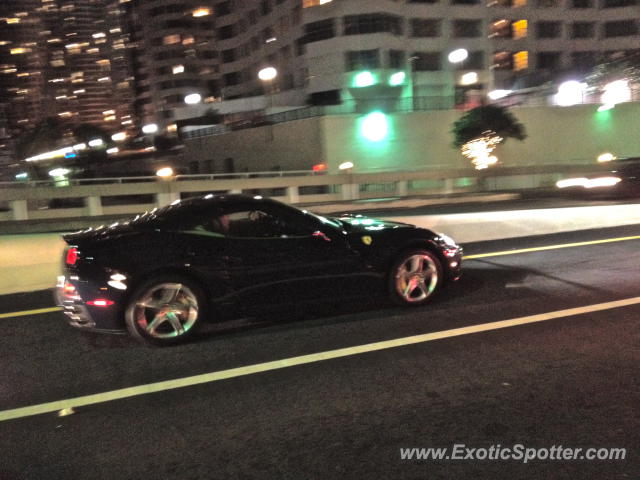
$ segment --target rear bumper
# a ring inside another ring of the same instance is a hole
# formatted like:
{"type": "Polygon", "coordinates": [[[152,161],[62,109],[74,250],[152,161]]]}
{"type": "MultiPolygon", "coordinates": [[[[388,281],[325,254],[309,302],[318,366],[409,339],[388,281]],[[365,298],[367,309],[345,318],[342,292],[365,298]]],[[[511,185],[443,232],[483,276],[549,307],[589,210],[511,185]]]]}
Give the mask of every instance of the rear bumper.
{"type": "Polygon", "coordinates": [[[63,312],[67,319],[67,323],[75,328],[107,333],[126,333],[124,325],[117,323],[117,315],[112,311],[107,311],[86,305],[77,290],[70,292],[65,288],[65,281],[59,278],[58,283],[54,292],[54,299],[57,305],[61,307],[63,312]]]}

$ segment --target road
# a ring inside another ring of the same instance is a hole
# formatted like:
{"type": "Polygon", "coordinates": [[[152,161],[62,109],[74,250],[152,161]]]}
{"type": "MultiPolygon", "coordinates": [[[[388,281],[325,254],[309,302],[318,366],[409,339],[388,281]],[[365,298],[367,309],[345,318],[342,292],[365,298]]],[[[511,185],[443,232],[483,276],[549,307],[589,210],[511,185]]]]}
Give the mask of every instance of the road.
{"type": "MultiPolygon", "coordinates": [[[[210,328],[197,342],[172,348],[154,349],[140,346],[127,337],[86,334],[67,327],[58,312],[0,318],[4,334],[0,388],[0,479],[281,479],[561,479],[565,478],[640,479],[640,419],[639,246],[640,225],[498,241],[465,245],[467,258],[462,281],[448,287],[426,308],[404,310],[392,306],[382,299],[359,299],[337,305],[329,299],[316,305],[253,315],[210,328]],[[457,443],[476,450],[519,445],[535,448],[626,448],[625,460],[478,460],[401,460],[400,448],[454,447],[457,443]],[[37,415],[28,410],[7,421],[9,411],[66,399],[69,407],[82,402],[77,397],[101,393],[94,405],[76,406],[71,415],[58,416],[56,411],[37,415]],[[185,386],[145,394],[142,385],[180,378],[185,386]],[[127,398],[108,400],[108,392],[137,386],[127,398]],[[211,373],[203,383],[194,385],[187,377],[211,373]],[[226,380],[214,372],[243,367],[226,380]],[[499,328],[491,323],[513,319],[513,326],[499,328]],[[631,298],[626,306],[610,303],[631,298]],[[552,316],[530,317],[551,312],[552,316]]],[[[0,297],[3,313],[51,307],[49,291],[0,297]]]]}

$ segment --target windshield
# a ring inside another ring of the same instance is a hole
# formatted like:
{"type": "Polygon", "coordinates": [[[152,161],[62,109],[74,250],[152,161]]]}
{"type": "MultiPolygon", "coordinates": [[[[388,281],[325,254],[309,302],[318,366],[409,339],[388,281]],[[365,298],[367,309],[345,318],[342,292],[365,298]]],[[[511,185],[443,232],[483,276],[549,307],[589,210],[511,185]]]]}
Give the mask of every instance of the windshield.
{"type": "Polygon", "coordinates": [[[302,210],[303,212],[304,213],[320,221],[321,223],[329,225],[335,228],[342,228],[342,224],[338,221],[337,220],[330,217],[328,217],[322,216],[306,210],[302,210]]]}

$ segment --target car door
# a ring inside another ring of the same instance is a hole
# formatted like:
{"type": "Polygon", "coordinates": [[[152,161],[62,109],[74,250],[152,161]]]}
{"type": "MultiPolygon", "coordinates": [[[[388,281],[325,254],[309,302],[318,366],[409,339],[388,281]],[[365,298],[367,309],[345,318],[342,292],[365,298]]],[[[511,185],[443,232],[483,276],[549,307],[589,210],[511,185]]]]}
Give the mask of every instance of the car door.
{"type": "Polygon", "coordinates": [[[300,300],[307,300],[339,295],[346,292],[349,283],[366,272],[360,255],[350,248],[340,229],[326,225],[298,210],[289,207],[266,203],[259,205],[237,205],[222,212],[230,219],[226,238],[225,255],[231,285],[237,296],[249,302],[272,303],[294,303],[300,300]]]}

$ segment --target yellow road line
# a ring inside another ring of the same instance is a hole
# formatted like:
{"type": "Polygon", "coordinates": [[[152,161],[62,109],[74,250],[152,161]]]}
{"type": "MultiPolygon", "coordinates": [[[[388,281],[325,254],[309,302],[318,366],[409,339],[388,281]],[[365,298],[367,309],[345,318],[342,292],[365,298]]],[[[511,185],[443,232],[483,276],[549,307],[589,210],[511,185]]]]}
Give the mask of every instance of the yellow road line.
{"type": "Polygon", "coordinates": [[[423,343],[441,339],[529,324],[605,310],[640,304],[640,296],[627,299],[556,311],[506,320],[395,339],[288,358],[182,378],[126,388],[52,402],[8,410],[0,411],[0,421],[15,419],[101,403],[153,393],[203,384],[296,366],[405,346],[423,343]]]}
{"type": "Polygon", "coordinates": [[[530,248],[502,251],[482,254],[468,255],[462,258],[466,260],[491,257],[496,256],[512,255],[516,254],[534,252],[566,248],[595,245],[598,244],[636,240],[640,239],[640,236],[631,236],[627,237],[621,237],[598,240],[563,244],[530,248]]]}
{"type": "Polygon", "coordinates": [[[0,319],[7,318],[17,317],[21,316],[32,315],[47,313],[56,312],[54,311],[59,311],[62,309],[59,307],[47,307],[49,308],[44,308],[31,310],[14,312],[4,313],[0,314],[0,319]]]}

